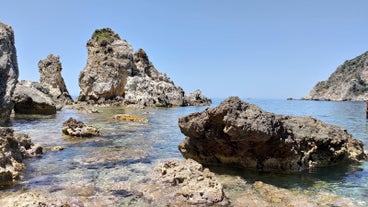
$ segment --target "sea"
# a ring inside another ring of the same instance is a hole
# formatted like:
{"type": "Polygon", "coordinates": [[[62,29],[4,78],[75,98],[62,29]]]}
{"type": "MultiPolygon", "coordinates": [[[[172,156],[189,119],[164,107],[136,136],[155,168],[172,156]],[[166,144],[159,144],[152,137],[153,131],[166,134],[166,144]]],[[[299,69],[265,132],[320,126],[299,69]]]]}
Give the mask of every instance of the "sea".
{"type": "MultiPolygon", "coordinates": [[[[77,112],[72,109],[64,109],[52,116],[21,116],[17,115],[11,118],[12,126],[16,132],[28,134],[34,142],[44,147],[44,154],[40,157],[25,160],[26,168],[21,179],[17,185],[0,191],[4,192],[25,190],[44,190],[55,196],[61,195],[66,196],[71,195],[88,196],[92,195],[127,196],[125,191],[114,191],[114,184],[121,182],[138,182],[143,179],[147,173],[160,163],[169,159],[183,159],[178,149],[178,145],[185,139],[178,126],[178,118],[188,114],[205,110],[208,107],[188,107],[154,108],[135,109],[120,107],[110,107],[98,108],[100,113],[89,113],[77,112]],[[101,131],[101,136],[89,138],[75,138],[62,135],[61,130],[62,125],[70,116],[87,124],[95,126],[101,131]],[[118,121],[111,118],[116,114],[129,114],[147,118],[149,122],[136,122],[118,121]],[[64,150],[54,150],[56,146],[64,150]]],[[[305,172],[286,174],[264,173],[235,168],[229,168],[213,169],[213,171],[231,176],[241,176],[249,182],[260,181],[280,187],[291,189],[300,189],[310,192],[327,192],[350,198],[363,206],[368,204],[368,162],[357,164],[315,169],[305,172]]],[[[343,127],[356,138],[363,141],[366,151],[368,147],[368,121],[366,117],[366,107],[365,102],[348,102],[264,99],[257,99],[243,98],[245,102],[255,104],[267,111],[279,114],[314,117],[327,123],[343,127]]],[[[212,107],[217,106],[223,99],[213,99],[212,107]]]]}

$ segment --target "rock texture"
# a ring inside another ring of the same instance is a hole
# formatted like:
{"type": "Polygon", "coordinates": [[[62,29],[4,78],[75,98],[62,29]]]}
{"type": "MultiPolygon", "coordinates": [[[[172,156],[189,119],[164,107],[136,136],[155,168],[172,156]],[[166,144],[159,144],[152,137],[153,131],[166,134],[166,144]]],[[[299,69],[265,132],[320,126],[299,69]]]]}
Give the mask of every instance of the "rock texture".
{"type": "Polygon", "coordinates": [[[42,147],[34,145],[31,141],[31,138],[24,134],[14,134],[13,129],[5,127],[0,127],[0,187],[11,185],[19,179],[21,173],[25,167],[23,163],[23,159],[35,156],[42,154],[42,147]]]}
{"type": "Polygon", "coordinates": [[[43,114],[45,115],[56,114],[56,106],[50,94],[48,89],[44,88],[40,83],[28,81],[22,81],[17,84],[13,96],[14,104],[15,102],[14,109],[15,113],[24,114],[43,114]]]}
{"type": "Polygon", "coordinates": [[[200,106],[204,106],[211,105],[212,101],[203,95],[202,93],[199,89],[193,92],[194,93],[185,94],[185,102],[189,105],[200,106]]]}
{"type": "Polygon", "coordinates": [[[11,27],[0,22],[0,126],[5,126],[9,121],[10,114],[12,110],[13,106],[11,99],[13,93],[18,79],[18,68],[16,50],[15,46],[14,33],[11,27]]]}
{"type": "Polygon", "coordinates": [[[190,159],[184,161],[174,160],[167,161],[155,168],[156,169],[147,176],[148,182],[142,185],[138,185],[137,189],[143,193],[145,200],[149,200],[152,206],[227,206],[230,204],[228,199],[224,193],[222,184],[217,181],[214,173],[211,172],[200,164],[190,159]]]}
{"type": "Polygon", "coordinates": [[[87,125],[80,121],[78,121],[72,118],[70,118],[62,124],[62,133],[66,135],[74,136],[79,137],[87,137],[96,136],[100,134],[99,130],[95,127],[91,126],[87,126],[87,125]]]}
{"type": "MultiPolygon", "coordinates": [[[[87,44],[88,52],[88,58],[86,67],[80,74],[79,83],[81,90],[78,100],[84,102],[104,104],[105,103],[118,103],[126,105],[157,106],[176,106],[195,105],[201,101],[196,100],[193,104],[190,99],[186,100],[184,90],[180,87],[175,85],[166,74],[158,72],[149,60],[145,51],[141,49],[134,53],[132,46],[125,40],[120,39],[119,35],[110,29],[96,30],[87,44]]],[[[202,94],[196,97],[199,98],[204,97],[202,94]]]]}
{"type": "Polygon", "coordinates": [[[363,150],[363,143],[355,139],[342,128],[324,123],[311,117],[297,117],[280,115],[276,115],[265,111],[254,105],[243,102],[237,97],[230,97],[215,108],[209,108],[202,112],[188,115],[179,119],[179,125],[181,132],[187,136],[184,142],[179,145],[179,149],[184,157],[193,159],[201,163],[230,164],[234,164],[249,168],[268,171],[299,171],[316,167],[330,166],[346,161],[361,161],[367,158],[363,150]]]}
{"type": "Polygon", "coordinates": [[[55,56],[51,54],[44,59],[39,61],[38,65],[40,74],[40,82],[44,87],[48,89],[55,103],[62,104],[69,104],[73,102],[73,101],[68,91],[64,82],[64,80],[61,74],[62,68],[62,67],[59,56],[55,56]]]}
{"type": "Polygon", "coordinates": [[[368,52],[365,53],[353,59],[345,61],[344,63],[337,68],[335,72],[331,74],[328,80],[324,81],[318,82],[304,99],[313,100],[324,100],[343,101],[348,100],[357,101],[368,100],[368,52]]]}

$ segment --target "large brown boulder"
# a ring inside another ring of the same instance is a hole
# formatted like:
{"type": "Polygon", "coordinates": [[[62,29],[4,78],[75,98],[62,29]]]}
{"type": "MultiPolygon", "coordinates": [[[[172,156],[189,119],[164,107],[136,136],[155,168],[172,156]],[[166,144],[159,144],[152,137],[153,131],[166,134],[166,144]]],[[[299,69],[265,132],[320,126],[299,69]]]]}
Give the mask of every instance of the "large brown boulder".
{"type": "Polygon", "coordinates": [[[13,128],[0,127],[0,188],[4,186],[11,185],[18,180],[21,173],[25,168],[23,163],[23,159],[35,156],[42,154],[42,149],[39,145],[35,145],[31,142],[31,138],[24,134],[14,134],[13,128]]]}
{"type": "Polygon", "coordinates": [[[16,88],[13,95],[13,100],[15,104],[14,109],[15,113],[22,114],[36,114],[49,115],[56,114],[56,105],[52,98],[51,94],[50,94],[48,89],[44,87],[40,83],[22,80],[21,82],[17,83],[16,88]]]}
{"type": "Polygon", "coordinates": [[[61,74],[62,68],[62,67],[59,56],[56,56],[52,54],[50,54],[44,59],[39,61],[38,65],[40,74],[40,82],[44,87],[48,89],[53,99],[56,103],[63,104],[69,104],[73,102],[73,101],[67,89],[63,78],[61,74]]]}
{"type": "Polygon", "coordinates": [[[201,163],[234,164],[249,168],[264,170],[291,171],[299,171],[316,167],[321,167],[334,165],[346,161],[358,161],[365,160],[367,157],[363,150],[363,143],[355,139],[342,128],[328,124],[310,117],[298,117],[279,115],[267,112],[254,105],[243,102],[237,97],[231,97],[223,101],[217,108],[209,108],[202,112],[188,115],[179,119],[179,125],[181,132],[187,136],[184,142],[179,145],[179,149],[184,157],[193,159],[201,163]]]}
{"type": "Polygon", "coordinates": [[[9,122],[10,114],[13,108],[13,104],[11,98],[15,88],[18,78],[18,68],[16,50],[15,46],[14,33],[11,27],[0,22],[0,126],[5,126],[9,122]]]}

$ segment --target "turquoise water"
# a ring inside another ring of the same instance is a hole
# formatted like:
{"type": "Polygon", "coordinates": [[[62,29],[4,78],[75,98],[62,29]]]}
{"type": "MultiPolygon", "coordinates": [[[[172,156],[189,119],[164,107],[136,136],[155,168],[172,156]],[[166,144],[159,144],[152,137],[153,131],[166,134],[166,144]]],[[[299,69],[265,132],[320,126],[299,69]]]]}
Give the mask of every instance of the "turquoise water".
{"type": "MultiPolygon", "coordinates": [[[[161,161],[172,158],[182,158],[177,146],[185,139],[178,127],[178,118],[193,112],[203,111],[206,107],[188,107],[145,109],[127,109],[115,107],[99,109],[102,113],[89,114],[76,112],[70,109],[65,109],[50,117],[18,117],[12,118],[12,124],[16,131],[28,134],[32,137],[33,142],[47,147],[62,146],[66,148],[61,151],[48,151],[40,158],[34,158],[26,161],[27,168],[19,185],[5,190],[9,191],[42,189],[56,196],[96,196],[113,200],[118,200],[126,196],[126,191],[118,190],[121,184],[138,182],[161,161]],[[90,125],[96,126],[102,131],[102,136],[86,139],[72,138],[61,135],[61,124],[70,117],[73,117],[90,125]],[[127,113],[147,118],[150,122],[144,123],[117,121],[111,118],[114,114],[127,113]]],[[[326,191],[353,198],[363,205],[368,203],[368,162],[359,165],[349,166],[340,166],[287,175],[268,173],[249,172],[237,169],[226,168],[226,173],[234,175],[240,175],[250,181],[260,180],[281,187],[303,189],[310,192],[319,191],[326,191]]],[[[245,101],[256,104],[267,111],[282,114],[305,116],[311,116],[345,128],[355,137],[363,141],[367,150],[368,138],[368,123],[365,117],[365,102],[331,102],[271,100],[251,99],[244,99],[245,101]]],[[[213,106],[218,105],[221,100],[215,100],[213,106]]],[[[223,172],[225,169],[212,169],[223,172]]]]}

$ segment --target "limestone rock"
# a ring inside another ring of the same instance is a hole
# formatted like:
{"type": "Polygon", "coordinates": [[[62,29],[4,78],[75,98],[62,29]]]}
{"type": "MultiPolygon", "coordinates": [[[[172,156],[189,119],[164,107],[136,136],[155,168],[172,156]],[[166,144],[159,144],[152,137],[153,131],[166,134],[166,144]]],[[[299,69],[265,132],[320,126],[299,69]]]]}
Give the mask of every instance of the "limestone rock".
{"type": "Polygon", "coordinates": [[[102,29],[95,31],[92,37],[87,43],[88,55],[87,64],[79,76],[79,84],[81,89],[78,101],[96,101],[100,99],[106,100],[124,96],[124,88],[127,80],[127,76],[133,71],[133,49],[127,41],[120,39],[119,35],[114,32],[110,29],[102,29]]]}
{"type": "Polygon", "coordinates": [[[15,88],[18,78],[18,67],[14,36],[14,33],[11,27],[0,22],[0,126],[5,126],[9,121],[10,114],[13,108],[13,104],[11,98],[15,88]]]}
{"type": "Polygon", "coordinates": [[[210,98],[205,97],[199,89],[198,89],[192,93],[186,94],[185,95],[185,101],[186,105],[195,106],[204,106],[211,105],[212,102],[210,98]]]}
{"type": "Polygon", "coordinates": [[[193,159],[201,163],[232,164],[236,164],[244,167],[268,171],[299,171],[316,167],[331,166],[346,161],[348,162],[365,160],[367,157],[363,150],[363,143],[355,139],[342,128],[324,123],[311,117],[298,117],[279,115],[267,112],[254,105],[243,102],[237,97],[230,97],[214,108],[209,108],[202,112],[188,115],[179,119],[179,125],[181,132],[187,136],[184,142],[179,145],[179,149],[184,157],[193,159]]]}
{"type": "MultiPolygon", "coordinates": [[[[107,29],[96,30],[87,44],[88,52],[88,58],[86,68],[80,73],[79,82],[81,90],[78,100],[89,103],[106,104],[134,105],[145,106],[156,106],[160,107],[193,105],[190,102],[185,102],[184,91],[181,87],[175,85],[166,74],[159,72],[153,65],[148,58],[148,56],[144,50],[140,49],[133,54],[133,48],[127,41],[120,39],[119,35],[107,27],[107,29]]],[[[204,95],[196,97],[201,99],[204,95]]],[[[205,102],[197,100],[196,103],[205,102]]]]}
{"type": "Polygon", "coordinates": [[[308,95],[303,99],[314,100],[326,100],[341,101],[348,100],[357,101],[368,100],[368,52],[365,53],[357,57],[350,60],[345,61],[342,65],[338,66],[336,70],[331,74],[328,80],[319,82],[313,87],[308,95]]]}
{"type": "Polygon", "coordinates": [[[22,81],[19,83],[17,83],[16,88],[13,95],[13,99],[15,103],[14,109],[15,113],[24,114],[43,114],[45,115],[56,114],[56,107],[54,102],[52,99],[48,89],[44,88],[40,83],[28,81],[22,81]]]}
{"type": "Polygon", "coordinates": [[[3,186],[11,185],[18,180],[21,173],[25,167],[23,163],[23,159],[31,157],[38,156],[42,153],[42,149],[39,145],[35,145],[31,142],[31,138],[24,134],[14,134],[13,128],[0,127],[0,188],[3,186]]]}
{"type": "Polygon", "coordinates": [[[62,68],[62,67],[59,56],[55,56],[51,54],[44,59],[39,61],[38,65],[40,74],[40,82],[44,87],[48,89],[55,103],[65,104],[69,104],[73,102],[73,101],[68,91],[64,82],[64,80],[61,74],[62,68]]]}
{"type": "Polygon", "coordinates": [[[137,186],[137,189],[142,192],[144,197],[154,206],[213,206],[229,206],[229,201],[224,193],[222,184],[217,181],[214,173],[211,172],[200,164],[190,159],[184,161],[174,160],[170,160],[156,167],[154,171],[147,175],[148,182],[142,185],[137,186]]]}
{"type": "Polygon", "coordinates": [[[99,130],[95,127],[91,126],[87,126],[87,125],[80,121],[78,121],[72,118],[70,118],[62,124],[62,133],[66,135],[81,137],[88,137],[100,135],[100,134],[99,130]]]}

